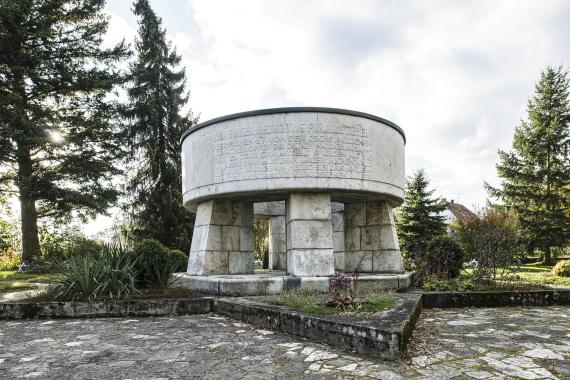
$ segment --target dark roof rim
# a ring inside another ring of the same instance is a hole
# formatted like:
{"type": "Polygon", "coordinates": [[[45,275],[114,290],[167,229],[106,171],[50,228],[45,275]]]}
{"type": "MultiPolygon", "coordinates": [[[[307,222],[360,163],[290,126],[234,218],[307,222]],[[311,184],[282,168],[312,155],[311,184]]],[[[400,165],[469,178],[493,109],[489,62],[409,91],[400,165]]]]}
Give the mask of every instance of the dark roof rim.
{"type": "Polygon", "coordinates": [[[271,108],[254,110],[231,114],[211,119],[196,125],[184,132],[180,141],[182,143],[184,139],[194,132],[205,127],[222,122],[235,119],[254,116],[282,113],[291,113],[314,112],[340,114],[364,118],[379,122],[388,126],[396,130],[402,137],[406,144],[406,138],[404,130],[396,124],[388,120],[375,115],[358,111],[337,108],[317,107],[283,107],[281,108],[271,108]]]}

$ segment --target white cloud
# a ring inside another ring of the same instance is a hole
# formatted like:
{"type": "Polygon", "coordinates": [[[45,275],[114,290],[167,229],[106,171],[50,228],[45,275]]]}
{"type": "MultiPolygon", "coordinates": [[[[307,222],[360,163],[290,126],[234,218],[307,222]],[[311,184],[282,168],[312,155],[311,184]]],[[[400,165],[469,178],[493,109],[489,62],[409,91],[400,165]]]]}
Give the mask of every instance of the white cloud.
{"type": "MultiPolygon", "coordinates": [[[[189,0],[186,9],[180,9],[177,21],[164,15],[163,21],[187,68],[193,110],[204,120],[225,114],[259,108],[297,105],[338,107],[366,111],[389,119],[400,125],[407,133],[407,173],[424,166],[441,196],[459,199],[468,205],[485,203],[483,180],[495,182],[496,148],[509,149],[514,128],[525,115],[526,101],[541,70],[546,64],[569,63],[570,2],[562,0],[521,0],[411,1],[277,0],[271,1],[189,0]]],[[[132,38],[137,26],[113,15],[110,33],[132,38]]]]}

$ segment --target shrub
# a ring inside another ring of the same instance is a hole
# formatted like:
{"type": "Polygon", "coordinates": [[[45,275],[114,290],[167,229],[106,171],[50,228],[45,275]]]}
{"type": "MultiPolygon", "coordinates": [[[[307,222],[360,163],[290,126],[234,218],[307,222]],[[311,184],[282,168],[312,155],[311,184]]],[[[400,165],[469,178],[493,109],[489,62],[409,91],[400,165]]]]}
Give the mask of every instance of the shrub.
{"type": "Polygon", "coordinates": [[[508,282],[515,279],[514,266],[520,263],[524,251],[518,221],[514,214],[501,210],[494,209],[489,207],[480,211],[476,217],[458,221],[458,238],[466,254],[468,260],[474,260],[473,278],[478,282],[508,282]]]}
{"type": "Polygon", "coordinates": [[[68,259],[57,264],[58,270],[62,275],[48,286],[46,293],[49,297],[55,300],[73,300],[86,299],[90,300],[101,299],[116,299],[125,298],[135,292],[135,268],[132,256],[119,245],[103,245],[99,252],[73,256],[68,259]]]}
{"type": "Polygon", "coordinates": [[[0,271],[10,271],[17,270],[20,263],[20,254],[11,248],[6,248],[0,252],[0,271]]]}
{"type": "Polygon", "coordinates": [[[95,254],[100,251],[102,247],[102,243],[96,240],[90,239],[83,235],[83,233],[76,228],[69,228],[62,231],[52,232],[44,228],[40,228],[40,241],[42,257],[49,262],[61,261],[73,256],[78,255],[95,254]]]}
{"type": "Polygon", "coordinates": [[[461,279],[443,280],[436,277],[429,277],[425,279],[422,289],[428,291],[457,291],[461,292],[475,290],[475,286],[471,279],[461,279]]]}
{"type": "Polygon", "coordinates": [[[441,235],[433,237],[428,243],[426,252],[423,259],[425,263],[425,269],[428,275],[435,275],[442,279],[448,279],[456,277],[460,274],[464,258],[464,253],[459,243],[452,238],[446,235],[441,235]]]}
{"type": "Polygon", "coordinates": [[[186,271],[188,264],[188,255],[183,252],[180,250],[175,249],[171,249],[170,251],[169,249],[169,254],[174,262],[175,262],[175,272],[181,272],[186,271]]]}
{"type": "Polygon", "coordinates": [[[184,270],[187,263],[187,257],[182,251],[168,249],[159,242],[152,239],[146,239],[141,241],[134,246],[133,253],[136,262],[137,286],[144,288],[162,288],[171,286],[175,281],[171,275],[177,271],[184,270]]]}
{"type": "Polygon", "coordinates": [[[570,260],[562,260],[557,263],[554,267],[552,271],[553,274],[557,276],[564,277],[570,277],[570,260]]]}

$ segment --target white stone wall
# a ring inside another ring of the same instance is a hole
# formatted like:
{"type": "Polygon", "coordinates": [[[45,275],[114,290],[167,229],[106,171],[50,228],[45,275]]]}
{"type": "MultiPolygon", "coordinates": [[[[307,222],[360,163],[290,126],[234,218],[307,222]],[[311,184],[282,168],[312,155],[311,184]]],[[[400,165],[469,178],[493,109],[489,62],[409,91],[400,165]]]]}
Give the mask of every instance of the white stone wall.
{"type": "Polygon", "coordinates": [[[403,200],[404,174],[404,139],[398,131],[378,121],[356,116],[318,112],[298,112],[253,116],[224,121],[197,130],[184,139],[182,147],[184,203],[193,210],[200,201],[217,198],[223,195],[258,201],[270,200],[281,194],[284,200],[288,194],[295,191],[317,190],[330,193],[334,201],[351,201],[365,194],[368,198],[388,199],[396,205],[403,200]]]}
{"type": "Polygon", "coordinates": [[[234,202],[227,200],[204,201],[198,205],[193,237],[189,256],[188,273],[197,275],[210,274],[239,274],[254,273],[253,232],[253,204],[249,202],[234,202]]]}
{"type": "Polygon", "coordinates": [[[287,256],[287,273],[296,276],[329,276],[334,274],[334,257],[333,248],[330,195],[316,193],[292,193],[286,203],[287,256]]]}

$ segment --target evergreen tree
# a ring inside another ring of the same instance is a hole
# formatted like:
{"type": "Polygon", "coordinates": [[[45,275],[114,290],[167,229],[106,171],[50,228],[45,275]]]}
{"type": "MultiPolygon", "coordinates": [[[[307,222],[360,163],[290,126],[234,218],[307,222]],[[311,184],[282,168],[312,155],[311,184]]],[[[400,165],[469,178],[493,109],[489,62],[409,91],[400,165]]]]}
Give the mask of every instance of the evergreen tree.
{"type": "Polygon", "coordinates": [[[135,227],[134,235],[140,238],[154,238],[169,247],[188,251],[192,232],[191,215],[182,205],[181,178],[180,140],[182,133],[194,123],[191,114],[183,117],[179,114],[189,99],[185,86],[185,69],[179,67],[181,58],[166,40],[166,31],[162,26],[162,21],[151,8],[148,0],[137,0],[134,5],[134,12],[139,18],[139,30],[135,45],[137,56],[136,61],[131,65],[132,85],[129,90],[131,123],[130,130],[130,138],[134,161],[139,169],[130,181],[129,191],[133,197],[131,210],[135,227]]]}
{"type": "Polygon", "coordinates": [[[498,189],[485,184],[490,194],[502,200],[503,205],[514,210],[519,217],[521,226],[530,248],[540,248],[544,253],[544,258],[548,263],[551,259],[551,247],[567,244],[570,240],[570,187],[570,110],[569,87],[568,73],[560,68],[547,67],[542,73],[535,87],[534,95],[527,103],[528,120],[522,122],[515,130],[511,152],[498,151],[500,162],[496,165],[501,184],[498,189]]]}
{"type": "Polygon", "coordinates": [[[108,49],[100,47],[108,25],[108,19],[103,12],[104,0],[0,0],[0,184],[7,186],[15,185],[20,199],[23,260],[27,261],[39,255],[38,218],[47,217],[63,218],[78,217],[85,218],[105,211],[117,199],[117,192],[110,183],[111,177],[119,171],[113,163],[122,150],[118,148],[115,125],[120,105],[108,97],[124,78],[114,65],[129,55],[124,42],[108,49]]]}
{"type": "Polygon", "coordinates": [[[433,197],[434,190],[428,190],[429,182],[424,170],[420,169],[413,174],[407,181],[404,202],[399,212],[397,220],[397,227],[398,235],[402,252],[406,257],[411,258],[412,256],[425,253],[429,240],[435,236],[445,234],[446,228],[445,217],[441,214],[446,208],[445,204],[438,198],[433,197]]]}

